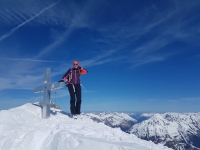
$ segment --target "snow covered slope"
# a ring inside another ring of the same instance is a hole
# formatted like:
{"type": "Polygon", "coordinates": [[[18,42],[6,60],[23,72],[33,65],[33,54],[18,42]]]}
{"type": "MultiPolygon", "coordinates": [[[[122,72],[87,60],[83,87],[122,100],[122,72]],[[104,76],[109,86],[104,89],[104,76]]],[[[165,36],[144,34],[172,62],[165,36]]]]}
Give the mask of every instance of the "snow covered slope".
{"type": "Polygon", "coordinates": [[[129,132],[136,135],[138,137],[146,140],[150,140],[156,143],[162,143],[174,149],[180,150],[179,149],[185,150],[194,149],[192,150],[199,149],[194,147],[200,147],[200,113],[166,113],[164,114],[152,114],[148,116],[150,117],[146,120],[134,125],[130,130],[129,132]]]}
{"type": "Polygon", "coordinates": [[[41,108],[30,104],[26,104],[16,108],[0,111],[0,149],[3,150],[64,150],[68,149],[73,150],[73,149],[80,150],[120,150],[166,150],[170,149],[159,144],[157,145],[152,142],[145,141],[138,138],[135,135],[122,132],[119,128],[111,128],[107,126],[102,123],[97,123],[88,117],[83,115],[83,118],[75,120],[60,112],[56,110],[52,111],[51,117],[47,119],[41,119],[41,108]]]}
{"type": "Polygon", "coordinates": [[[114,128],[118,127],[122,129],[121,130],[126,132],[129,129],[136,123],[137,123],[137,120],[134,119],[127,114],[125,113],[109,112],[103,112],[101,113],[87,113],[86,115],[88,116],[96,122],[100,122],[104,123],[104,124],[114,128]]]}

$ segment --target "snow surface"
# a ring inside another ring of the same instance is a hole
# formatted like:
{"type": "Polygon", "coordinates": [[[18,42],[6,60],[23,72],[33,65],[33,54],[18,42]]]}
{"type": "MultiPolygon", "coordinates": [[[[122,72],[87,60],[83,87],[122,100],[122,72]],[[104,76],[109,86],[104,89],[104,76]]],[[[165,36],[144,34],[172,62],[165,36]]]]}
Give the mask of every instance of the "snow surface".
{"type": "Polygon", "coordinates": [[[0,149],[3,150],[68,150],[66,149],[73,150],[134,150],[170,150],[170,149],[160,144],[157,145],[152,142],[145,141],[138,138],[135,135],[122,132],[119,128],[111,128],[107,126],[102,123],[97,123],[93,121],[88,116],[84,116],[76,120],[56,110],[52,110],[50,118],[46,119],[41,119],[41,108],[28,103],[22,106],[8,110],[0,111],[0,149]]]}

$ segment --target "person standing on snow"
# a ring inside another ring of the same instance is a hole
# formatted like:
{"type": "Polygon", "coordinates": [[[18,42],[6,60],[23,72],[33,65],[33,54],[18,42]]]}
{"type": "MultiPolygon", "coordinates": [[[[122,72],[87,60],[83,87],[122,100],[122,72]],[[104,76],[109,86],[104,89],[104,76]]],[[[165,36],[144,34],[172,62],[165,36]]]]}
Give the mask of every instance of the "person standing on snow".
{"type": "Polygon", "coordinates": [[[81,103],[82,102],[81,97],[81,92],[80,79],[80,75],[85,74],[88,72],[87,70],[79,66],[79,62],[76,60],[75,60],[71,63],[73,64],[73,68],[68,69],[68,71],[67,71],[59,82],[65,82],[63,81],[67,80],[66,85],[70,94],[70,110],[73,117],[77,115],[80,115],[81,103]]]}

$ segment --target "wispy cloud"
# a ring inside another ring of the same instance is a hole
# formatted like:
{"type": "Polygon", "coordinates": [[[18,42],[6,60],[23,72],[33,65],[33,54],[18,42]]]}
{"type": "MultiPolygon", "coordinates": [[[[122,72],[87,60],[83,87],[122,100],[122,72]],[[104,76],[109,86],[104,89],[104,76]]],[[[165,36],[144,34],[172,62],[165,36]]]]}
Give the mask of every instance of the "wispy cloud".
{"type": "Polygon", "coordinates": [[[146,64],[154,62],[164,61],[165,60],[171,56],[179,52],[180,51],[175,52],[167,51],[167,52],[162,49],[167,45],[171,43],[171,39],[166,38],[162,37],[160,37],[151,40],[144,44],[138,47],[132,51],[131,59],[128,60],[133,63],[132,67],[137,67],[146,64]]]}
{"type": "Polygon", "coordinates": [[[76,11],[73,11],[73,16],[72,14],[71,18],[62,18],[63,16],[60,18],[65,20],[67,20],[68,24],[66,28],[65,27],[65,31],[63,31],[63,33],[58,36],[57,37],[51,44],[47,46],[39,52],[35,58],[36,59],[43,57],[45,54],[49,53],[54,50],[55,50],[56,47],[60,45],[67,40],[70,35],[77,29],[81,28],[88,27],[87,18],[86,20],[85,13],[81,11],[79,11],[79,10],[76,6],[72,6],[75,7],[76,11]]]}
{"type": "MultiPolygon", "coordinates": [[[[189,10],[191,10],[195,7],[199,6],[199,2],[195,5],[188,5],[186,13],[185,10],[185,6],[181,5],[179,7],[171,7],[162,11],[158,11],[159,7],[154,5],[151,5],[142,9],[138,12],[128,14],[126,18],[119,16],[123,20],[108,21],[102,25],[99,20],[95,23],[95,19],[99,19],[96,14],[101,13],[94,9],[104,4],[100,3],[94,7],[94,2],[88,0],[83,7],[79,7],[73,2],[69,3],[61,1],[63,5],[58,5],[59,7],[54,10],[49,8],[51,8],[60,2],[53,3],[45,8],[41,9],[41,6],[44,6],[44,2],[41,1],[33,7],[30,6],[26,8],[28,2],[21,1],[21,3],[16,7],[16,1],[13,6],[11,4],[12,9],[0,9],[0,19],[11,24],[14,22],[21,23],[9,32],[0,37],[0,41],[11,35],[21,27],[29,23],[34,21],[37,23],[45,25],[60,24],[64,24],[64,31],[55,38],[54,41],[45,47],[40,49],[33,59],[21,58],[0,58],[1,60],[16,61],[20,61],[9,66],[10,70],[14,70],[19,75],[12,80],[12,74],[11,71],[4,70],[9,77],[2,78],[0,81],[8,83],[8,86],[2,85],[1,89],[10,87],[19,88],[29,88],[29,86],[24,86],[27,80],[34,81],[29,84],[34,84],[38,79],[42,79],[43,75],[37,75],[48,65],[42,65],[42,62],[64,62],[57,66],[53,75],[62,74],[63,72],[61,68],[70,68],[71,60],[67,62],[59,61],[44,60],[43,56],[53,51],[60,45],[66,41],[75,30],[85,27],[99,34],[98,38],[94,38],[92,42],[102,43],[109,46],[110,51],[102,47],[98,52],[91,55],[86,59],[81,59],[81,64],[84,66],[92,66],[99,65],[120,60],[125,60],[122,62],[131,62],[133,67],[137,67],[148,63],[164,61],[178,52],[166,51],[162,50],[177,39],[183,39],[186,37],[192,37],[200,32],[199,31],[198,26],[193,26],[186,31],[187,24],[191,24],[193,21],[198,19],[198,16],[191,19],[187,18],[189,10]],[[34,76],[24,77],[24,75],[28,73],[34,76]],[[150,37],[147,40],[142,38],[146,35],[150,37]],[[21,11],[20,5],[24,5],[21,11]],[[23,62],[25,61],[30,62],[26,64],[23,62]],[[8,82],[7,79],[11,79],[8,82]]],[[[112,13],[107,13],[107,15],[111,15],[110,18],[112,18],[112,13]]]]}
{"type": "MultiPolygon", "coordinates": [[[[69,68],[69,60],[68,62],[64,61],[56,61],[48,60],[40,59],[41,58],[52,51],[53,50],[58,46],[64,42],[73,31],[73,30],[77,28],[84,27],[86,24],[84,20],[84,14],[80,12],[73,12],[75,13],[73,17],[71,17],[68,21],[70,20],[70,25],[66,28],[64,32],[57,37],[52,43],[48,45],[44,48],[40,50],[38,54],[32,59],[27,58],[23,58],[23,54],[21,58],[10,58],[4,57],[0,58],[2,60],[2,66],[1,70],[3,71],[4,69],[4,73],[3,78],[1,75],[0,81],[5,84],[0,85],[0,90],[7,89],[30,89],[40,84],[39,81],[42,81],[43,77],[43,69],[49,67],[53,68],[55,72],[52,73],[52,77],[53,77],[59,74],[63,74],[63,66],[68,66],[69,68]],[[12,78],[12,73],[15,72],[15,78],[12,78]],[[7,63],[11,61],[16,61],[13,63],[7,63]],[[55,67],[54,69],[55,63],[56,62],[57,64],[56,69],[55,67]],[[5,69],[7,68],[11,68],[9,70],[5,69]],[[5,64],[8,64],[6,68],[5,64]],[[51,65],[48,64],[51,63],[51,65]],[[60,70],[57,69],[60,68],[60,70]],[[58,64],[60,63],[61,65],[58,64]]],[[[44,12],[48,10],[60,2],[60,1],[57,2],[52,4],[41,11],[29,19],[28,19],[13,29],[8,33],[2,36],[0,41],[9,36],[13,33],[19,28],[33,20],[38,19],[36,18],[40,16],[45,13],[44,12]]],[[[29,13],[26,15],[30,15],[30,11],[29,13]]],[[[37,11],[35,10],[35,8],[33,12],[37,11]]],[[[16,17],[13,18],[16,19],[16,17]]]]}
{"type": "MultiPolygon", "coordinates": [[[[19,73],[13,78],[12,79],[12,74],[8,73],[5,73],[8,75],[5,77],[0,77],[0,81],[2,84],[0,86],[0,90],[9,89],[24,89],[28,90],[32,89],[32,87],[37,85],[41,80],[43,78],[43,74],[39,74],[35,75],[30,73],[25,75],[25,72],[21,73],[19,73]]],[[[15,71],[17,70],[12,70],[15,71]]],[[[39,72],[38,70],[37,72],[39,72]]]]}
{"type": "Polygon", "coordinates": [[[0,58],[0,59],[4,60],[15,61],[26,61],[39,62],[53,62],[51,63],[60,62],[67,62],[65,61],[59,61],[45,60],[33,59],[19,58],[0,58]]]}
{"type": "Polygon", "coordinates": [[[148,42],[142,44],[141,46],[136,48],[133,52],[134,54],[138,54],[141,55],[154,52],[162,48],[171,42],[171,40],[169,39],[164,38],[160,37],[157,37],[149,41],[146,41],[148,42]]]}
{"type": "Polygon", "coordinates": [[[21,23],[21,24],[14,28],[10,31],[0,37],[0,41],[1,41],[6,38],[10,36],[11,35],[21,27],[23,26],[34,19],[39,16],[52,7],[60,2],[61,1],[54,3],[47,7],[46,7],[38,13],[32,17],[25,21],[21,23]]]}
{"type": "MultiPolygon", "coordinates": [[[[125,59],[124,56],[114,57],[112,56],[116,55],[117,52],[118,54],[118,50],[115,50],[111,49],[113,50],[101,51],[99,52],[94,54],[91,58],[87,59],[80,59],[79,61],[81,66],[87,67],[91,67],[99,65],[101,65],[111,62],[118,62],[116,61],[125,59]]],[[[66,70],[66,68],[70,68],[71,66],[71,64],[73,60],[69,60],[67,63],[63,63],[59,65],[55,68],[54,69],[55,72],[52,74],[55,76],[61,74],[63,74],[66,70]],[[64,70],[62,69],[65,68],[64,70]]]]}
{"type": "Polygon", "coordinates": [[[52,43],[40,51],[40,54],[39,52],[35,58],[36,59],[43,57],[45,54],[49,53],[62,43],[63,43],[73,30],[73,28],[70,28],[68,29],[57,39],[52,43]]]}
{"type": "Polygon", "coordinates": [[[148,57],[142,58],[132,61],[134,62],[132,66],[130,67],[136,67],[146,64],[156,62],[162,61],[166,60],[166,57],[162,56],[150,56],[148,57]]]}
{"type": "Polygon", "coordinates": [[[189,101],[200,101],[200,97],[191,97],[187,98],[183,98],[182,100],[189,101]]]}
{"type": "MultiPolygon", "coordinates": [[[[34,87],[41,85],[43,80],[43,76],[44,68],[48,67],[52,68],[51,78],[52,78],[58,75],[63,75],[63,74],[66,70],[66,68],[70,68],[71,66],[71,61],[64,62],[62,61],[40,60],[34,59],[18,58],[0,58],[0,59],[4,60],[2,62],[4,65],[4,61],[9,62],[9,63],[6,68],[1,68],[3,72],[4,69],[4,75],[0,77],[0,82],[2,83],[0,86],[0,90],[11,89],[21,89],[30,90],[34,87]],[[15,77],[13,79],[13,73],[15,73],[15,77]],[[10,61],[15,61],[14,63],[10,63],[10,61]],[[7,68],[11,68],[9,70],[5,69],[7,68]],[[55,66],[55,62],[59,62],[56,64],[55,66]],[[51,63],[52,65],[48,64],[51,63]]],[[[116,61],[123,58],[117,57],[119,58],[112,57],[113,55],[117,53],[117,51],[115,50],[107,50],[109,51],[100,52],[95,55],[91,58],[86,60],[80,60],[81,65],[85,66],[86,67],[90,67],[116,61]]]]}
{"type": "Polygon", "coordinates": [[[102,26],[98,26],[100,32],[105,37],[101,39],[97,39],[97,42],[101,42],[106,44],[110,43],[110,45],[115,45],[122,48],[118,51],[126,51],[128,55],[126,60],[133,63],[133,66],[140,66],[145,64],[167,60],[171,56],[181,52],[180,48],[173,52],[169,49],[167,50],[164,48],[177,41],[191,42],[192,41],[198,43],[195,39],[199,39],[199,25],[198,21],[199,15],[192,15],[197,8],[200,4],[197,0],[194,4],[190,4],[186,2],[183,3],[179,1],[172,1],[167,3],[165,9],[160,10],[159,6],[153,4],[140,10],[139,12],[131,14],[122,21],[120,22],[112,22],[106,25],[102,26]],[[149,37],[148,39],[143,37],[149,37]],[[129,51],[127,49],[128,47],[129,51]]]}
{"type": "Polygon", "coordinates": [[[98,54],[94,55],[94,57],[87,60],[85,60],[81,61],[81,65],[82,64],[85,66],[94,66],[104,64],[110,62],[114,62],[118,60],[124,59],[126,57],[122,56],[114,57],[115,54],[119,52],[118,51],[116,48],[115,50],[113,49],[110,50],[98,52],[98,54]]]}

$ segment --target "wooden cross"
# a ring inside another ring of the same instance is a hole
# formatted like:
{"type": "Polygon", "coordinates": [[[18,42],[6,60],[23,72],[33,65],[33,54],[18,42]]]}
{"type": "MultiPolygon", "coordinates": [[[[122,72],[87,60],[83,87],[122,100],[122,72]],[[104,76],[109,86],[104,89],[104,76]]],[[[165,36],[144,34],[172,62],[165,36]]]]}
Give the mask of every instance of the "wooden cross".
{"type": "Polygon", "coordinates": [[[44,72],[44,85],[34,88],[33,91],[35,93],[44,92],[43,97],[42,115],[42,118],[45,119],[50,117],[50,94],[51,90],[60,89],[58,88],[63,88],[65,86],[64,82],[56,82],[52,84],[51,85],[50,76],[50,72],[51,72],[50,68],[46,68],[44,72]]]}

